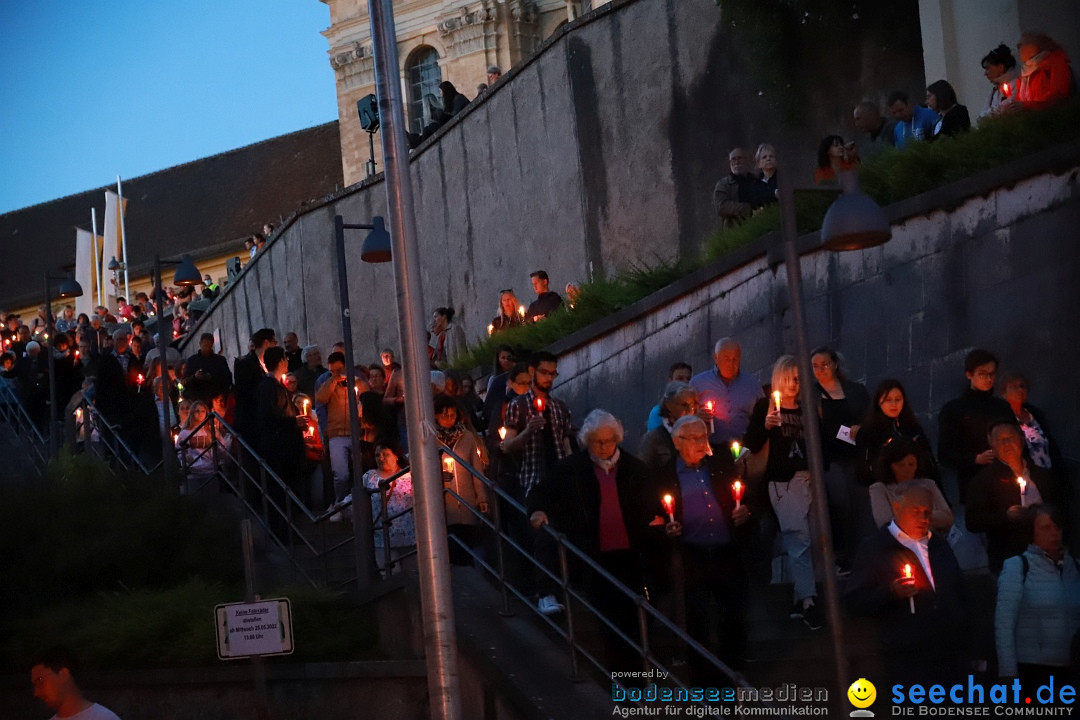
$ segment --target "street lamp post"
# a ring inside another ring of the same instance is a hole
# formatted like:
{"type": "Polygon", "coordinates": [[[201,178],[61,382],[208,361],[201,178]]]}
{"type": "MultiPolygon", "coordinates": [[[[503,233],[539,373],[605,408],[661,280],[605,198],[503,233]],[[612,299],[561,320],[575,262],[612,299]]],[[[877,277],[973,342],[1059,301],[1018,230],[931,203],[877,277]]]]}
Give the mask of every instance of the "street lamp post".
{"type": "Polygon", "coordinates": [[[430,388],[420,273],[412,265],[419,254],[410,175],[392,0],[368,0],[375,65],[376,92],[382,129],[382,145],[399,321],[404,363],[405,405],[416,504],[418,556],[430,711],[433,720],[460,720],[462,716],[455,621],[450,579],[441,469],[432,431],[434,411],[430,388]]]}
{"type": "Polygon", "coordinates": [[[58,445],[58,432],[59,414],[57,393],[54,350],[55,336],[54,318],[51,303],[53,298],[69,298],[82,296],[83,292],[81,285],[68,275],[57,276],[44,272],[43,292],[46,311],[45,348],[47,355],[49,394],[49,455],[51,459],[56,457],[58,445]],[[62,280],[55,293],[51,292],[50,285],[50,280],[62,280]]]}
{"type": "MultiPolygon", "coordinates": [[[[849,681],[838,586],[835,570],[835,557],[824,477],[824,465],[819,424],[812,420],[817,417],[818,398],[809,379],[813,377],[802,295],[801,261],[796,246],[797,235],[792,174],[782,167],[778,173],[778,184],[784,257],[796,344],[796,356],[800,381],[800,402],[804,419],[803,428],[807,450],[812,492],[812,509],[816,523],[823,567],[825,603],[839,691],[838,698],[845,697],[849,681]]],[[[862,249],[885,243],[892,234],[883,211],[871,199],[857,192],[857,177],[853,171],[839,175],[844,194],[832,204],[826,214],[821,233],[824,247],[838,251],[862,249]]]]}
{"type": "MultiPolygon", "coordinates": [[[[160,426],[163,472],[166,483],[171,482],[175,456],[169,423],[169,401],[170,387],[167,357],[167,345],[165,333],[165,315],[164,308],[166,296],[162,276],[162,266],[177,266],[172,285],[187,286],[197,285],[203,282],[200,272],[188,255],[184,255],[180,260],[164,260],[155,253],[151,282],[156,296],[157,317],[156,322],[159,369],[159,394],[158,399],[161,403],[160,426]]],[[[169,332],[171,338],[171,328],[169,332]]]]}
{"type": "Polygon", "coordinates": [[[372,507],[370,497],[363,486],[356,469],[359,465],[360,451],[359,443],[360,431],[358,418],[355,370],[345,247],[345,230],[365,229],[371,231],[365,240],[361,250],[362,258],[370,262],[383,262],[389,259],[390,238],[385,229],[383,217],[374,217],[372,224],[346,224],[341,215],[336,215],[334,220],[340,305],[346,369],[347,398],[350,438],[350,456],[353,460],[349,465],[351,476],[353,521],[358,589],[362,591],[369,586],[376,573],[373,538],[372,507]]]}

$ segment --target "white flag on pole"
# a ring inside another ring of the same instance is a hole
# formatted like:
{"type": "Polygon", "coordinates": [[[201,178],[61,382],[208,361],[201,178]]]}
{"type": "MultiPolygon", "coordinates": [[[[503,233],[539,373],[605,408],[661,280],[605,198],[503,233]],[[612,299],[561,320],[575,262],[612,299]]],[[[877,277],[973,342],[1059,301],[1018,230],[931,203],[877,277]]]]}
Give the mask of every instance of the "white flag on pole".
{"type": "MultiPolygon", "coordinates": [[[[121,231],[122,221],[122,207],[119,196],[111,190],[105,190],[105,196],[106,202],[104,224],[104,241],[102,255],[102,261],[106,267],[114,257],[120,263],[124,256],[121,231]]],[[[106,297],[105,306],[115,313],[117,309],[116,301],[121,285],[114,284],[114,279],[123,282],[123,273],[113,273],[106,271],[106,289],[104,293],[106,297]]],[[[126,206],[126,199],[122,205],[126,206]]]]}
{"type": "Polygon", "coordinates": [[[95,294],[94,289],[96,285],[97,274],[96,269],[99,258],[94,258],[93,236],[90,231],[76,228],[76,258],[75,279],[83,289],[83,294],[75,299],[75,307],[76,315],[81,313],[92,314],[95,294]]]}

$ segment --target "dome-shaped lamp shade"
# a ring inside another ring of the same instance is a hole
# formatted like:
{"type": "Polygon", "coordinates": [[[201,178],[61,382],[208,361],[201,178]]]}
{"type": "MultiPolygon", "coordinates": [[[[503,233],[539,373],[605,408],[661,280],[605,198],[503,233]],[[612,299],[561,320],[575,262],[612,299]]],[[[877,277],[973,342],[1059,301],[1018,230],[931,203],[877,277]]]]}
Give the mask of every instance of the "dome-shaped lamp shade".
{"type": "Polygon", "coordinates": [[[834,251],[842,251],[864,249],[882,244],[891,238],[891,229],[883,209],[870,198],[859,191],[856,172],[842,172],[839,178],[845,192],[829,207],[822,224],[821,235],[825,247],[834,251]]]}
{"type": "Polygon", "coordinates": [[[107,270],[114,272],[119,270],[123,268],[122,264],[118,262],[115,256],[113,256],[110,261],[107,265],[107,270]]]}
{"type": "Polygon", "coordinates": [[[56,297],[61,298],[68,298],[81,297],[83,294],[83,290],[80,284],[75,280],[73,276],[68,275],[61,283],[57,289],[56,297]]]}
{"type": "Polygon", "coordinates": [[[203,279],[199,270],[195,265],[189,255],[184,255],[176,271],[173,281],[173,285],[180,286],[188,286],[203,284],[203,279]]]}
{"type": "Polygon", "coordinates": [[[361,258],[364,262],[373,263],[381,263],[390,262],[392,258],[391,247],[391,238],[384,225],[384,221],[382,217],[377,216],[372,219],[373,230],[366,236],[361,249],[361,258]]]}

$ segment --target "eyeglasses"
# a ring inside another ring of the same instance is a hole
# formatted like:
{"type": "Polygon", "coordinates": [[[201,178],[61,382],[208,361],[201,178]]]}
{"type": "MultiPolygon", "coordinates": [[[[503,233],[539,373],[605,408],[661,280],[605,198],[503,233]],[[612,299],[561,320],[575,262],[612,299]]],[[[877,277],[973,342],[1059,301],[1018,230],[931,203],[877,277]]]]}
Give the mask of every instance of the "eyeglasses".
{"type": "Polygon", "coordinates": [[[537,374],[546,376],[555,377],[559,376],[557,371],[542,370],[544,369],[537,368],[536,371],[537,374]]]}

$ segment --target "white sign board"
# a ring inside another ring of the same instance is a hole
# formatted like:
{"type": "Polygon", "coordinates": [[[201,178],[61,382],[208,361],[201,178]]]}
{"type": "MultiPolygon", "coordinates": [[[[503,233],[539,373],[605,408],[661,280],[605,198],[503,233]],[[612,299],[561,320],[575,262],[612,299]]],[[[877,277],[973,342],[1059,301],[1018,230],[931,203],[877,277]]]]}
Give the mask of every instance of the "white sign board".
{"type": "Polygon", "coordinates": [[[249,603],[235,603],[218,605],[215,609],[218,655],[220,659],[235,659],[256,656],[288,654],[293,652],[293,644],[290,603],[287,597],[249,603]]]}

